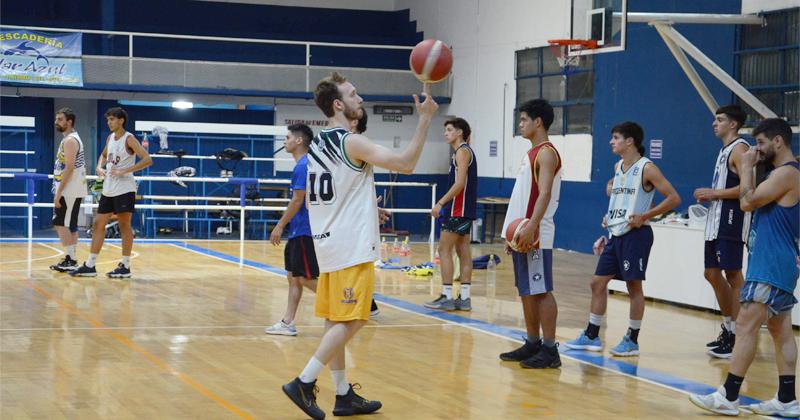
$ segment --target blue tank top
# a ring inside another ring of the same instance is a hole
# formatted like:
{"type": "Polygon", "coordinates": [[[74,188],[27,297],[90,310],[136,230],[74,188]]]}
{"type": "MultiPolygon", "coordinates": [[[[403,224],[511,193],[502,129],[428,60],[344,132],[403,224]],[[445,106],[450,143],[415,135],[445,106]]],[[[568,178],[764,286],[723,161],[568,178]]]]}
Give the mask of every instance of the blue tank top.
{"type": "MultiPolygon", "coordinates": [[[[308,209],[305,202],[291,220],[289,226],[289,239],[301,236],[311,236],[311,232],[308,209]]],[[[306,190],[306,184],[308,160],[307,155],[303,155],[297,162],[293,170],[290,186],[291,192],[293,196],[295,190],[306,190]]]]}
{"type": "Polygon", "coordinates": [[[476,216],[477,198],[477,164],[474,152],[467,143],[462,143],[456,150],[452,157],[448,178],[448,189],[455,184],[456,178],[456,154],[461,148],[465,148],[470,152],[471,156],[467,170],[467,176],[465,188],[443,207],[442,214],[451,217],[461,217],[475,220],[476,216]]]}
{"type": "MultiPolygon", "coordinates": [[[[800,237],[800,202],[796,203],[790,207],[783,207],[774,202],[756,210],[754,216],[748,242],[749,256],[746,280],[769,284],[792,295],[796,286],[799,273],[797,262],[798,252],[798,241],[800,237]]],[[[790,162],[783,166],[791,166],[800,171],[799,162],[790,162]]]]}

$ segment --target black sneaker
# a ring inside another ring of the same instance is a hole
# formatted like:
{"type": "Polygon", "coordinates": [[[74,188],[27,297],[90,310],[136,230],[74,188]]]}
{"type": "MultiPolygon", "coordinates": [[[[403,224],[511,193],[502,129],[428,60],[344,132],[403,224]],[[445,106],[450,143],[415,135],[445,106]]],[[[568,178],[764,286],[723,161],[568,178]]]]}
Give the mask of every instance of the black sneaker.
{"type": "Polygon", "coordinates": [[[542,345],[540,350],[532,357],[520,362],[521,367],[526,368],[538,369],[549,368],[557,368],[561,366],[560,356],[558,350],[558,343],[555,346],[549,347],[542,345]]]}
{"type": "Polygon", "coordinates": [[[349,416],[363,414],[369,414],[378,410],[382,407],[382,403],[378,401],[373,401],[367,400],[355,393],[353,389],[361,389],[360,384],[351,384],[347,394],[343,396],[337,395],[335,405],[333,411],[333,416],[349,416]]]}
{"type": "Polygon", "coordinates": [[[85,263],[81,266],[76,269],[69,272],[70,276],[77,277],[97,277],[97,272],[95,267],[88,267],[85,263]]]}
{"type": "Polygon", "coordinates": [[[708,348],[714,348],[718,347],[724,343],[727,337],[730,333],[726,328],[724,324],[720,324],[722,329],[718,336],[716,340],[713,341],[706,344],[707,349],[708,348]]]}
{"type": "Polygon", "coordinates": [[[282,386],[283,392],[305,413],[313,419],[320,420],[325,418],[325,414],[318,406],[316,402],[316,395],[319,389],[316,386],[316,380],[310,383],[304,383],[298,378],[295,379],[289,383],[282,386]]]}
{"type": "Polygon", "coordinates": [[[520,362],[530,358],[537,354],[542,346],[541,339],[534,343],[530,342],[526,339],[523,345],[515,350],[508,352],[500,354],[500,359],[504,361],[515,361],[520,362]]]}
{"type": "Polygon", "coordinates": [[[107,273],[107,276],[111,278],[131,278],[131,273],[130,269],[125,267],[123,263],[120,262],[117,267],[112,271],[107,273]]]}
{"type": "Polygon", "coordinates": [[[725,340],[718,346],[714,348],[707,351],[708,354],[713,357],[723,359],[730,359],[732,356],[733,348],[735,344],[735,334],[728,332],[725,340]]]}
{"type": "Polygon", "coordinates": [[[56,264],[50,265],[50,269],[55,271],[62,272],[69,272],[78,269],[78,264],[76,260],[74,260],[67,255],[61,261],[56,264]]]}
{"type": "Polygon", "coordinates": [[[373,298],[371,305],[371,311],[370,315],[373,317],[377,316],[380,314],[380,310],[376,303],[374,299],[373,298]]]}

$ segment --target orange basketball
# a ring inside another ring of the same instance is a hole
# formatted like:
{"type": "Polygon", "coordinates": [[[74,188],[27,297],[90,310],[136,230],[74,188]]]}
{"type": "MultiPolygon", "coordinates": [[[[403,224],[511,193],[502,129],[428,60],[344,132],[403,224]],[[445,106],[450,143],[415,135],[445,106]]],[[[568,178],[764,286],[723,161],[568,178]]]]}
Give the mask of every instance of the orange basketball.
{"type": "MultiPolygon", "coordinates": [[[[511,249],[515,251],[520,252],[516,242],[514,240],[515,235],[530,221],[526,218],[519,218],[512,221],[508,226],[505,233],[505,238],[507,243],[511,249]]],[[[538,248],[539,242],[538,236],[534,241],[534,248],[538,248]]]]}
{"type": "Polygon", "coordinates": [[[423,82],[434,83],[442,81],[450,74],[453,62],[452,53],[449,47],[441,41],[432,39],[428,39],[422,41],[415,46],[410,55],[409,60],[410,68],[416,77],[423,82]]]}

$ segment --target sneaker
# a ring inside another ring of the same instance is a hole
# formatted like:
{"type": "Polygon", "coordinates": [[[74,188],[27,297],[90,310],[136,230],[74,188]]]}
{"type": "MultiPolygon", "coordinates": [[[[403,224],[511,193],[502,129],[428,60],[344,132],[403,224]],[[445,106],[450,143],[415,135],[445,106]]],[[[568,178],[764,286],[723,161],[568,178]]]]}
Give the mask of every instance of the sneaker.
{"type": "Polygon", "coordinates": [[[561,362],[557,342],[555,346],[549,347],[542,345],[539,351],[533,356],[520,362],[520,366],[523,368],[537,369],[552,368],[557,368],[561,366],[561,362]]]}
{"type": "Polygon", "coordinates": [[[722,343],[718,347],[708,350],[707,354],[713,357],[723,359],[730,359],[732,356],[733,349],[735,342],[735,334],[728,333],[722,343]]]}
{"type": "Polygon", "coordinates": [[[316,380],[310,383],[304,383],[298,378],[295,379],[289,383],[282,386],[283,392],[307,415],[316,420],[320,420],[325,418],[325,414],[318,406],[316,402],[316,395],[319,390],[316,384],[316,380]]]}
{"type": "Polygon", "coordinates": [[[374,299],[373,298],[371,305],[371,311],[370,313],[371,317],[374,317],[379,315],[380,314],[380,310],[376,303],[374,299]]]}
{"type": "Polygon", "coordinates": [[[631,340],[629,336],[625,335],[619,344],[610,350],[610,354],[617,356],[637,356],[640,354],[639,349],[639,345],[631,340]]]}
{"type": "Polygon", "coordinates": [[[265,328],[265,334],[275,335],[296,336],[297,332],[294,321],[289,324],[284,323],[282,319],[279,322],[269,327],[265,328]]]}
{"type": "Polygon", "coordinates": [[[367,400],[355,393],[354,389],[361,389],[360,384],[351,384],[347,394],[343,396],[337,395],[333,412],[334,416],[349,416],[363,414],[369,414],[378,410],[382,407],[382,403],[378,401],[373,401],[367,400]]]}
{"type": "Polygon", "coordinates": [[[440,310],[451,311],[455,310],[455,303],[453,299],[446,299],[445,295],[441,295],[438,298],[432,301],[424,303],[424,307],[431,309],[436,309],[440,310]]]}
{"type": "Polygon", "coordinates": [[[725,340],[729,333],[724,324],[721,324],[721,331],[718,336],[715,340],[706,344],[707,349],[708,348],[714,348],[718,347],[723,344],[725,340]]]}
{"type": "Polygon", "coordinates": [[[528,359],[532,357],[537,353],[538,353],[542,345],[541,339],[533,343],[532,343],[526,339],[522,346],[512,351],[499,354],[500,359],[504,361],[515,361],[520,362],[524,360],[528,359]]]}
{"type": "Polygon", "coordinates": [[[578,338],[575,339],[564,344],[567,349],[580,350],[598,351],[602,351],[602,342],[599,336],[592,339],[588,338],[585,331],[582,331],[578,338]]]}
{"type": "Polygon", "coordinates": [[[97,272],[95,267],[88,267],[85,263],[81,266],[76,269],[69,272],[70,276],[77,277],[97,277],[97,272]]]}
{"type": "Polygon", "coordinates": [[[454,306],[456,310],[465,311],[471,311],[472,307],[471,306],[471,298],[469,298],[462,300],[460,297],[454,300],[454,306]]]}
{"type": "Polygon", "coordinates": [[[773,399],[759,403],[740,407],[743,409],[759,415],[784,417],[795,418],[800,417],[800,406],[796,400],[786,403],[779,402],[777,394],[773,399]]]}
{"type": "Polygon", "coordinates": [[[76,260],[74,260],[67,255],[60,261],[56,264],[50,265],[50,269],[55,271],[62,272],[69,272],[78,269],[78,264],[76,260]]]}
{"type": "Polygon", "coordinates": [[[720,386],[717,391],[707,395],[702,395],[694,394],[689,397],[690,401],[697,406],[703,409],[719,414],[731,416],[735,416],[739,415],[739,399],[730,402],[726,397],[726,392],[724,386],[720,386]]]}
{"type": "Polygon", "coordinates": [[[131,273],[130,269],[125,267],[123,263],[120,262],[117,267],[112,271],[107,273],[108,278],[131,278],[131,273]]]}

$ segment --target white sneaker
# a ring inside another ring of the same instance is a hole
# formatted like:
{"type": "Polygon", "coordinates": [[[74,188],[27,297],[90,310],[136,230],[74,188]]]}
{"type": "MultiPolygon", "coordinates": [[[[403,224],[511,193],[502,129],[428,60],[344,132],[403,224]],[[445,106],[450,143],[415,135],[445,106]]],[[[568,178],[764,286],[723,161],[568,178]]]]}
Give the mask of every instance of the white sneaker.
{"type": "Polygon", "coordinates": [[[297,336],[297,331],[294,320],[291,324],[286,324],[282,320],[265,329],[265,333],[274,335],[297,336]]]}
{"type": "Polygon", "coordinates": [[[697,406],[703,409],[719,414],[731,416],[739,416],[739,399],[730,402],[726,397],[726,392],[724,387],[720,386],[716,392],[706,395],[702,395],[694,394],[689,397],[690,401],[697,406]]]}
{"type": "Polygon", "coordinates": [[[755,414],[763,415],[795,418],[800,417],[800,405],[797,400],[786,403],[779,402],[777,395],[773,399],[759,403],[743,406],[742,409],[749,411],[755,414]]]}

